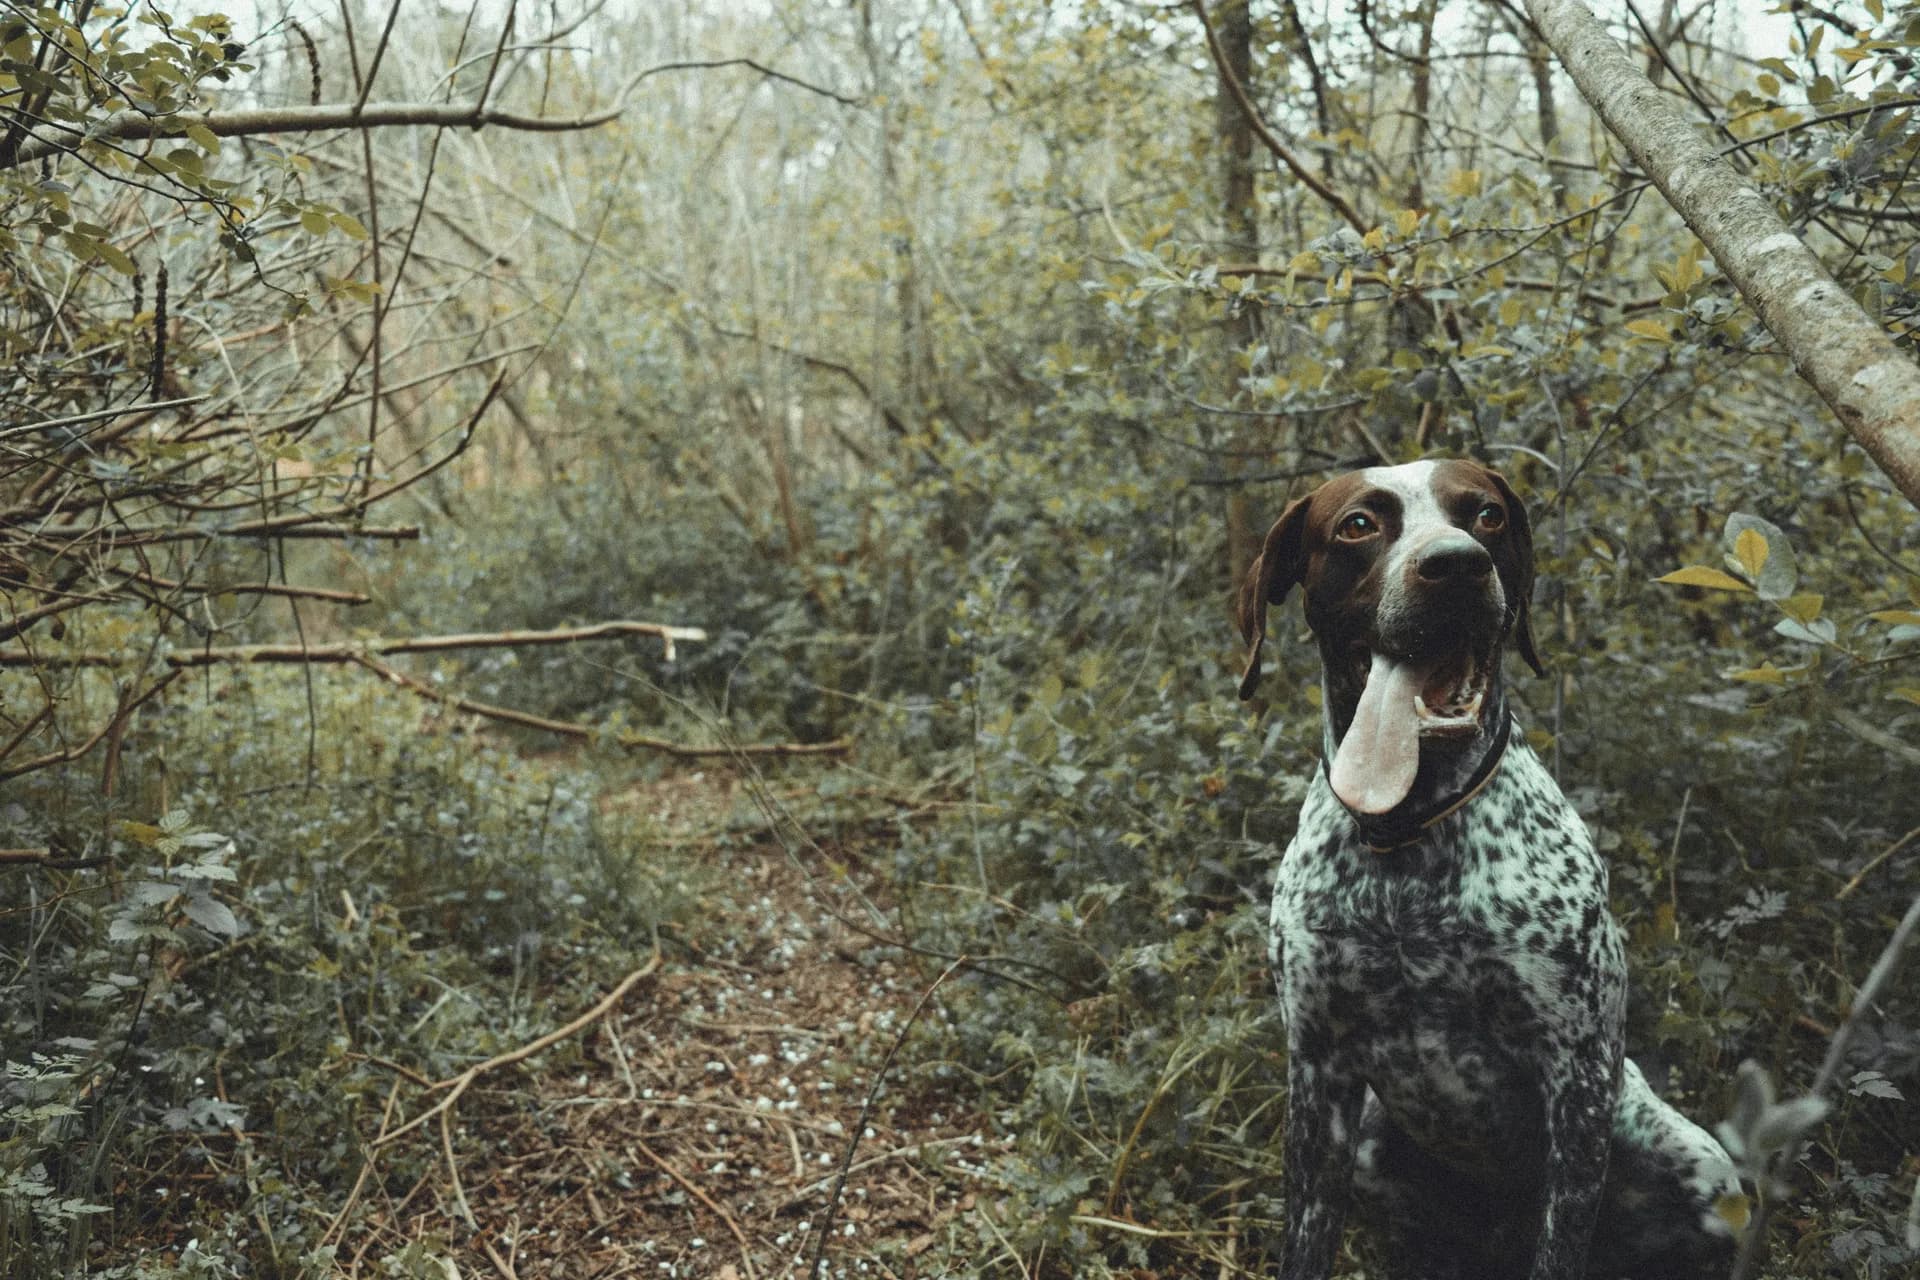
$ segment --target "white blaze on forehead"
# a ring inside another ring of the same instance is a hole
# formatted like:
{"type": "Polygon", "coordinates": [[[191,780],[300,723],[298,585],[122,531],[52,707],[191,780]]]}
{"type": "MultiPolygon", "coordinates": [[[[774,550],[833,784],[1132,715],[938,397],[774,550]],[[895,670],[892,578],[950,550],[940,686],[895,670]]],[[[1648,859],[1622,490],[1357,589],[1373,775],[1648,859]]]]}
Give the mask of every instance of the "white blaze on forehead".
{"type": "Polygon", "coordinates": [[[1439,463],[1429,459],[1395,466],[1367,468],[1362,474],[1369,483],[1396,496],[1400,509],[1399,531],[1385,564],[1387,589],[1383,605],[1389,613],[1406,607],[1399,594],[1410,559],[1439,541],[1453,537],[1467,542],[1471,537],[1452,523],[1440,505],[1434,482],[1439,463]]]}
{"type": "Polygon", "coordinates": [[[1366,468],[1361,474],[1369,484],[1392,493],[1400,500],[1402,533],[1412,532],[1416,527],[1436,524],[1444,526],[1449,523],[1439,505],[1433,482],[1438,465],[1436,460],[1428,459],[1395,466],[1366,468]]]}

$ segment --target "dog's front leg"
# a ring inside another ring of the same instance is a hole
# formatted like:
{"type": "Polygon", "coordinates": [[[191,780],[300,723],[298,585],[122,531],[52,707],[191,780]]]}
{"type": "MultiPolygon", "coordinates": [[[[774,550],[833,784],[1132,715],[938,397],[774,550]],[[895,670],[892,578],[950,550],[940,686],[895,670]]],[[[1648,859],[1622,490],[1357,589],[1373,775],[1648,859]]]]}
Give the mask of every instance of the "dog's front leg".
{"type": "Polygon", "coordinates": [[[1296,1045],[1289,1058],[1289,1091],[1285,1157],[1287,1216],[1281,1280],[1326,1280],[1331,1271],[1340,1240],[1350,1198],[1359,1123],[1366,1086],[1355,1074],[1334,1071],[1326,1060],[1303,1054],[1296,1045]]]}
{"type": "Polygon", "coordinates": [[[1542,1218],[1528,1280],[1578,1280],[1584,1276],[1607,1167],[1621,1057],[1598,1039],[1544,1065],[1546,1135],[1542,1218]]]}

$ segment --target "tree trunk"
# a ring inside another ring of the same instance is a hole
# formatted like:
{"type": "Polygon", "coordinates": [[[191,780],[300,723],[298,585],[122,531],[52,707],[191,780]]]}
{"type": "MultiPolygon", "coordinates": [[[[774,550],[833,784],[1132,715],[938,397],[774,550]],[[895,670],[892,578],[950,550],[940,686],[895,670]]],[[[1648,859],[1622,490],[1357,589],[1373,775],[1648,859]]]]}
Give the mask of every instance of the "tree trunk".
{"type": "Polygon", "coordinates": [[[1674,104],[1655,88],[1580,0],[1526,0],[1530,17],[1588,102],[1697,235],[1806,380],[1826,400],[1849,432],[1915,507],[1920,507],[1920,371],[1876,322],[1861,309],[1764,198],[1716,154],[1674,104]]]}
{"type": "MultiPolygon", "coordinates": [[[[1254,137],[1251,121],[1224,73],[1217,77],[1215,108],[1216,145],[1220,156],[1222,184],[1221,216],[1225,239],[1222,252],[1228,261],[1257,264],[1259,249],[1254,163],[1254,137]]],[[[1249,0],[1229,0],[1216,12],[1214,28],[1224,64],[1252,100],[1252,24],[1249,0]]],[[[1257,550],[1259,533],[1251,524],[1248,498],[1240,489],[1230,490],[1226,503],[1228,582],[1237,584],[1257,550]]],[[[1258,342],[1258,316],[1252,306],[1231,304],[1223,326],[1222,366],[1227,380],[1227,402],[1235,403],[1240,359],[1258,342]]],[[[1241,430],[1232,429],[1227,437],[1237,446],[1243,444],[1241,430]]]]}

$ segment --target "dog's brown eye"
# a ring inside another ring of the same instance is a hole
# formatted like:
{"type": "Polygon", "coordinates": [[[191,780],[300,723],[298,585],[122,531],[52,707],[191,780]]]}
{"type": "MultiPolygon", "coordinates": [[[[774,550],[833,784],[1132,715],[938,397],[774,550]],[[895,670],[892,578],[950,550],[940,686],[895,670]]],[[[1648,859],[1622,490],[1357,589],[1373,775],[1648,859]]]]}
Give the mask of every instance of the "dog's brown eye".
{"type": "Polygon", "coordinates": [[[1341,540],[1352,541],[1363,540],[1379,532],[1379,526],[1371,516],[1361,512],[1356,512],[1347,516],[1338,526],[1337,535],[1341,540]]]}
{"type": "Polygon", "coordinates": [[[1498,504],[1489,503],[1482,507],[1476,515],[1476,527],[1483,532],[1497,532],[1505,526],[1506,514],[1498,504]]]}

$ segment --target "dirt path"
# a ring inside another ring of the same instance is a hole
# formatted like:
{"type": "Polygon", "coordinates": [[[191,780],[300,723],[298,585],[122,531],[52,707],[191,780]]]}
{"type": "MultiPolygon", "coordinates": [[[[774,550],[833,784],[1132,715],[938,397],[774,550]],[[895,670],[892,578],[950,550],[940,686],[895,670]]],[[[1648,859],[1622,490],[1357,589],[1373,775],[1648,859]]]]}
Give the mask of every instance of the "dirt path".
{"type": "MultiPolygon", "coordinates": [[[[463,1106],[458,1138],[465,1198],[481,1231],[453,1230],[462,1274],[528,1277],[710,1277],[745,1280],[806,1275],[849,1142],[876,1072],[933,977],[835,919],[807,875],[771,840],[701,851],[717,891],[687,934],[693,945],[668,945],[662,970],[584,1037],[579,1056],[501,1079],[463,1106]]],[[[867,1121],[827,1239],[825,1275],[914,1276],[942,1254],[946,1225],[972,1207],[981,1162],[994,1153],[979,1118],[941,1097],[936,1083],[896,1060],[867,1121]]],[[[417,1241],[461,1221],[456,1189],[442,1176],[432,1195],[419,1195],[406,1234],[417,1241]]],[[[656,791],[646,802],[675,802],[656,791]]]]}

